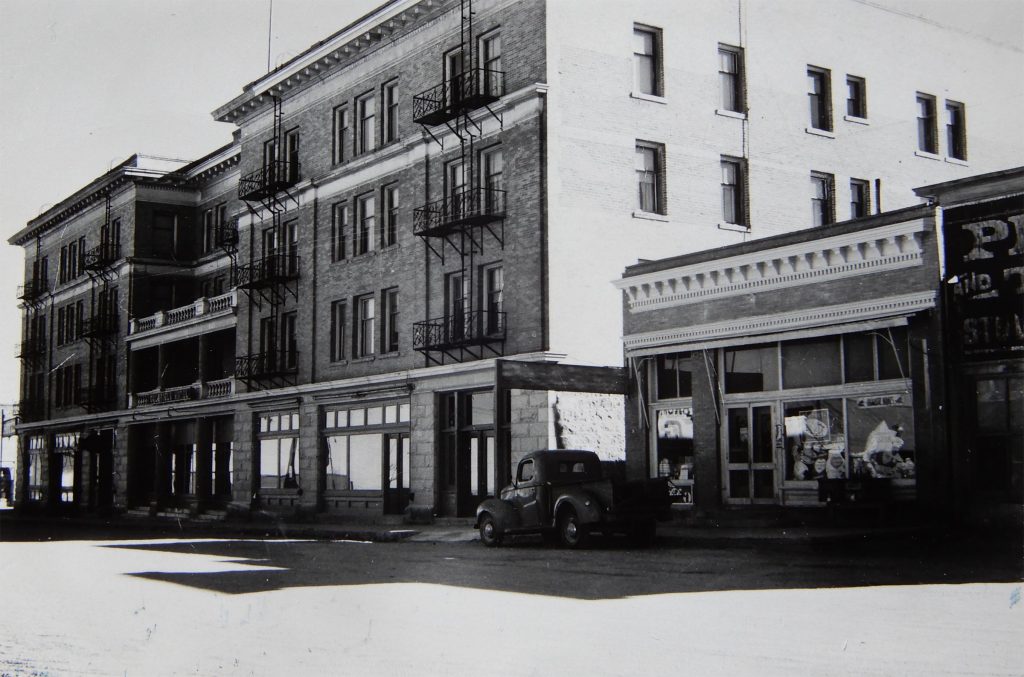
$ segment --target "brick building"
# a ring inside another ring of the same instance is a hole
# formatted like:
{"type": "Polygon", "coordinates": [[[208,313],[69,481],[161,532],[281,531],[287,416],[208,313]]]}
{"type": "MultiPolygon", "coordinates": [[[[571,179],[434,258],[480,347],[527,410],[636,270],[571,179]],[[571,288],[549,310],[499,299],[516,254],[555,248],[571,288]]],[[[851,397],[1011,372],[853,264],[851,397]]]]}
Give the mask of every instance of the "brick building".
{"type": "Polygon", "coordinates": [[[26,247],[20,485],[26,503],[96,507],[274,510],[286,513],[464,515],[503,482],[520,453],[550,446],[594,446],[607,458],[622,457],[621,405],[627,374],[621,366],[619,299],[610,282],[633,260],[741,241],[915,204],[914,186],[1010,165],[1023,143],[999,132],[1012,128],[1012,106],[1002,105],[989,81],[1020,54],[962,34],[856,2],[838,3],[812,34],[797,34],[811,5],[760,3],[683,8],[672,2],[590,3],[585,17],[570,3],[519,0],[392,0],[252,83],[212,114],[236,129],[232,143],[188,165],[135,157],[30,222],[10,242],[26,247]],[[855,50],[832,37],[870,28],[873,49],[855,50]],[[985,77],[952,66],[970,61],[985,77]]]}
{"type": "Polygon", "coordinates": [[[626,411],[628,462],[635,474],[668,477],[681,508],[705,514],[736,506],[814,507],[852,501],[922,506],[932,515],[953,513],[958,517],[1020,515],[1023,493],[1021,420],[1024,415],[1024,351],[1021,220],[1024,167],[917,189],[931,203],[711,250],[629,266],[618,285],[625,293],[625,351],[636,380],[626,411]]]}

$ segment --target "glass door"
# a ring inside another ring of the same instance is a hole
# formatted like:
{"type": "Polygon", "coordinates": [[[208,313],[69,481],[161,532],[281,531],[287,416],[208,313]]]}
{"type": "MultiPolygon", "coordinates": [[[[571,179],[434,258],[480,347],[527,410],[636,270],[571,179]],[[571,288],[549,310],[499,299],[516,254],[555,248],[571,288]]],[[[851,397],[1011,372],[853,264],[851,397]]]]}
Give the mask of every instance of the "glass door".
{"type": "Polygon", "coordinates": [[[774,405],[753,403],[727,407],[725,425],[725,472],[724,483],[726,504],[775,503],[777,494],[775,444],[777,425],[774,405]]]}
{"type": "Polygon", "coordinates": [[[409,502],[411,484],[410,469],[410,442],[408,433],[393,433],[384,435],[387,452],[387,474],[384,495],[384,506],[386,514],[402,514],[409,502]]]}

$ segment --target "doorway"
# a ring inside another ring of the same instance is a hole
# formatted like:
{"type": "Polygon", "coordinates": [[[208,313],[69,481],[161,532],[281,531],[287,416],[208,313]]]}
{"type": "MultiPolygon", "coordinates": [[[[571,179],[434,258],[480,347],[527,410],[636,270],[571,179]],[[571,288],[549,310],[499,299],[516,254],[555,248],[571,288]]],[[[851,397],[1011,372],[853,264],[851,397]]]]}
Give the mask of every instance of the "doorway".
{"type": "Polygon", "coordinates": [[[724,425],[724,499],[727,504],[738,504],[742,505],[775,503],[777,499],[776,457],[775,453],[778,424],[774,403],[751,403],[727,407],[724,425]]]}
{"type": "Polygon", "coordinates": [[[386,514],[403,514],[410,500],[410,437],[408,433],[391,433],[383,435],[386,452],[386,460],[387,464],[384,489],[384,510],[386,514]]]}

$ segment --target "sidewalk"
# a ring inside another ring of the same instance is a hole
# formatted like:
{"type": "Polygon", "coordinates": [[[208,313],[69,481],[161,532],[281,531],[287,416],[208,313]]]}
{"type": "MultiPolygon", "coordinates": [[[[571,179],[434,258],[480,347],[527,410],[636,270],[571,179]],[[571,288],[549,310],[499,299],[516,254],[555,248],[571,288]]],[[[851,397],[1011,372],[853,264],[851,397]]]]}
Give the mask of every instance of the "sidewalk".
{"type": "MultiPolygon", "coordinates": [[[[98,535],[123,537],[135,531],[169,537],[233,537],[279,539],[351,540],[384,543],[402,542],[461,543],[479,540],[471,518],[445,521],[428,525],[329,522],[301,523],[269,519],[252,521],[199,519],[182,515],[145,516],[126,514],[107,517],[87,516],[65,517],[19,514],[9,510],[0,510],[0,541],[5,540],[4,532],[12,529],[16,535],[29,529],[41,537],[51,532],[54,537],[65,538],[79,531],[92,538],[98,535]]],[[[840,526],[695,526],[669,521],[658,525],[657,547],[681,547],[700,545],[811,544],[851,542],[872,538],[904,538],[915,535],[941,533],[941,528],[917,526],[880,527],[840,526]]]]}

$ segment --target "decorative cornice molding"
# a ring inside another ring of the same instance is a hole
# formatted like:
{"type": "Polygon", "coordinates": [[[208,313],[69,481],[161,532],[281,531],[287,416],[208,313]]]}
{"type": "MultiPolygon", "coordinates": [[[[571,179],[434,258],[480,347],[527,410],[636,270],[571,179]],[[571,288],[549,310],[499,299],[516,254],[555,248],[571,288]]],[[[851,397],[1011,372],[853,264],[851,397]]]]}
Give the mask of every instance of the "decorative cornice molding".
{"type": "Polygon", "coordinates": [[[786,313],[756,316],[699,325],[691,325],[665,330],[632,334],[622,337],[626,350],[670,344],[682,345],[707,341],[818,327],[889,317],[909,315],[935,306],[936,294],[933,290],[858,302],[813,308],[786,313]]]}
{"type": "Polygon", "coordinates": [[[806,241],[792,245],[630,277],[614,282],[615,286],[626,293],[629,311],[634,313],[707,301],[736,295],[770,291],[881,272],[918,266],[922,265],[925,224],[921,218],[910,221],[833,237],[806,241]]]}

